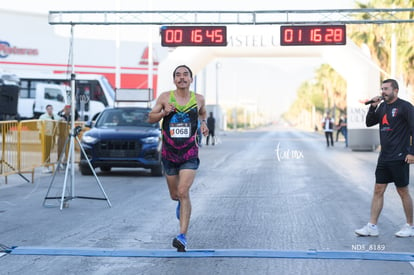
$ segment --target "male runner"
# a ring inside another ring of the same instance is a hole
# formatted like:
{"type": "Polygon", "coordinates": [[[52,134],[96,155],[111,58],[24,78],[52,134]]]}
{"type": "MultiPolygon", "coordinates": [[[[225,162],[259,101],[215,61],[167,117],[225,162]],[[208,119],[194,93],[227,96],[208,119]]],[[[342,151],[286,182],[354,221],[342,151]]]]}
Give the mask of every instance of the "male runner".
{"type": "Polygon", "coordinates": [[[175,90],[165,92],[160,95],[155,105],[149,115],[149,122],[152,123],[162,120],[162,134],[163,138],[162,155],[162,160],[171,199],[178,201],[177,210],[177,217],[180,222],[180,234],[173,239],[173,246],[180,252],[185,252],[187,244],[186,236],[189,224],[191,212],[191,203],[189,193],[190,188],[193,183],[200,162],[198,156],[197,132],[198,120],[201,119],[201,130],[204,136],[208,135],[208,129],[206,123],[206,113],[204,97],[189,90],[193,79],[192,72],[190,68],[185,65],[180,65],[174,70],[173,74],[174,84],[177,86],[175,90]]]}

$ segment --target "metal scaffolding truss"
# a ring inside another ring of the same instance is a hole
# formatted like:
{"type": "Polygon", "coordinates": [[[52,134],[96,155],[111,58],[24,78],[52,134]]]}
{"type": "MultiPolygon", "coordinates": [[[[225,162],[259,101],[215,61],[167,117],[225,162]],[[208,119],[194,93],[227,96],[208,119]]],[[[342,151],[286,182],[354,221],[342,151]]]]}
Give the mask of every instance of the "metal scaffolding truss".
{"type": "Polygon", "coordinates": [[[326,10],[270,10],[248,11],[157,11],[49,11],[49,24],[56,25],[168,25],[250,25],[295,24],[377,24],[400,23],[414,23],[414,8],[402,8],[398,9],[348,9],[326,10]]]}

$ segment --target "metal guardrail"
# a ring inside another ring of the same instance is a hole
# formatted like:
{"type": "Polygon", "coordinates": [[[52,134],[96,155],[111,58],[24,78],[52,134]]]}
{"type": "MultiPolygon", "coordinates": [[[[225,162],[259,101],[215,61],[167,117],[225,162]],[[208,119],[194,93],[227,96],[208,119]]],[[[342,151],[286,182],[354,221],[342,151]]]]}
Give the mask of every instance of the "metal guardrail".
{"type": "Polygon", "coordinates": [[[18,139],[19,139],[18,122],[16,121],[8,121],[4,122],[0,122],[1,140],[1,145],[0,168],[0,175],[6,176],[6,184],[7,182],[7,176],[15,173],[19,173],[20,167],[19,168],[18,139]]]}
{"type": "MultiPolygon", "coordinates": [[[[69,129],[68,124],[64,121],[25,120],[23,121],[0,121],[0,176],[5,176],[5,183],[8,183],[7,177],[14,174],[18,174],[29,183],[29,180],[22,175],[26,173],[31,173],[31,183],[34,182],[35,169],[41,167],[50,168],[50,172],[54,171],[60,155],[69,153],[63,148],[66,140],[69,135],[69,129]]],[[[76,122],[76,125],[83,126],[84,122],[76,122]]],[[[79,154],[79,148],[75,147],[75,153],[79,154]]],[[[79,156],[75,156],[75,159],[79,159],[79,156]]]]}
{"type": "Polygon", "coordinates": [[[413,16],[414,8],[375,9],[371,8],[369,9],[336,9],[332,10],[328,9],[320,10],[268,10],[246,11],[207,11],[200,10],[186,11],[182,10],[172,11],[155,11],[151,10],[141,11],[49,11],[49,24],[56,25],[163,25],[184,25],[188,24],[199,25],[256,25],[289,24],[378,24],[401,23],[414,23],[413,16]]]}

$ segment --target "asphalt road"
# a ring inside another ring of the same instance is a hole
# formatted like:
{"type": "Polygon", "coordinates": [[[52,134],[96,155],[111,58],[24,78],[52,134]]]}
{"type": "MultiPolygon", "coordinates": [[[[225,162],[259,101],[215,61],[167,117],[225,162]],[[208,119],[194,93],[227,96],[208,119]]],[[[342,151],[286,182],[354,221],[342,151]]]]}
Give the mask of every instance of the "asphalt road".
{"type": "MultiPolygon", "coordinates": [[[[221,133],[217,146],[203,146],[200,153],[201,165],[191,192],[193,211],[188,237],[190,250],[239,249],[244,251],[265,250],[290,251],[349,251],[410,252],[414,251],[414,238],[397,238],[393,235],[405,223],[401,203],[393,183],[386,192],[384,209],[379,222],[380,236],[376,238],[360,238],[353,231],[367,222],[374,181],[374,170],[378,152],[352,152],[340,141],[332,148],[326,148],[324,137],[319,133],[300,132],[292,129],[272,127],[258,130],[221,133]]],[[[69,207],[59,211],[59,200],[47,200],[48,207],[42,206],[51,179],[50,175],[36,174],[35,184],[26,183],[17,176],[10,177],[7,187],[0,178],[0,243],[12,247],[83,248],[142,249],[150,251],[171,249],[172,238],[178,233],[178,223],[175,217],[176,203],[170,200],[164,178],[151,177],[148,170],[117,169],[109,173],[97,173],[112,205],[111,209],[105,200],[83,199],[77,198],[69,202],[69,207]]],[[[210,258],[96,257],[75,256],[15,255],[5,254],[0,259],[0,274],[371,274],[414,274],[414,268],[411,262],[368,260],[277,258],[210,258]]],[[[77,196],[104,197],[93,176],[82,176],[76,171],[75,190],[77,196]]],[[[64,173],[59,173],[53,182],[50,196],[61,196],[64,173]]]]}

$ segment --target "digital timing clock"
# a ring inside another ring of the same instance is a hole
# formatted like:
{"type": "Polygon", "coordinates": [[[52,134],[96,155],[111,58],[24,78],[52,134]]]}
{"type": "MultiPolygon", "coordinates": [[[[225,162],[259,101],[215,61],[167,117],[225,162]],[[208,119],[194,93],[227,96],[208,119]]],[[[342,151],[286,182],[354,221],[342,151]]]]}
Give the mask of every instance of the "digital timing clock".
{"type": "Polygon", "coordinates": [[[161,26],[161,45],[165,47],[192,46],[227,46],[227,30],[226,26],[161,26]]]}
{"type": "Polygon", "coordinates": [[[296,46],[309,45],[346,45],[346,25],[293,25],[291,26],[281,26],[280,33],[280,44],[283,46],[287,46],[292,45],[296,46]]]}

